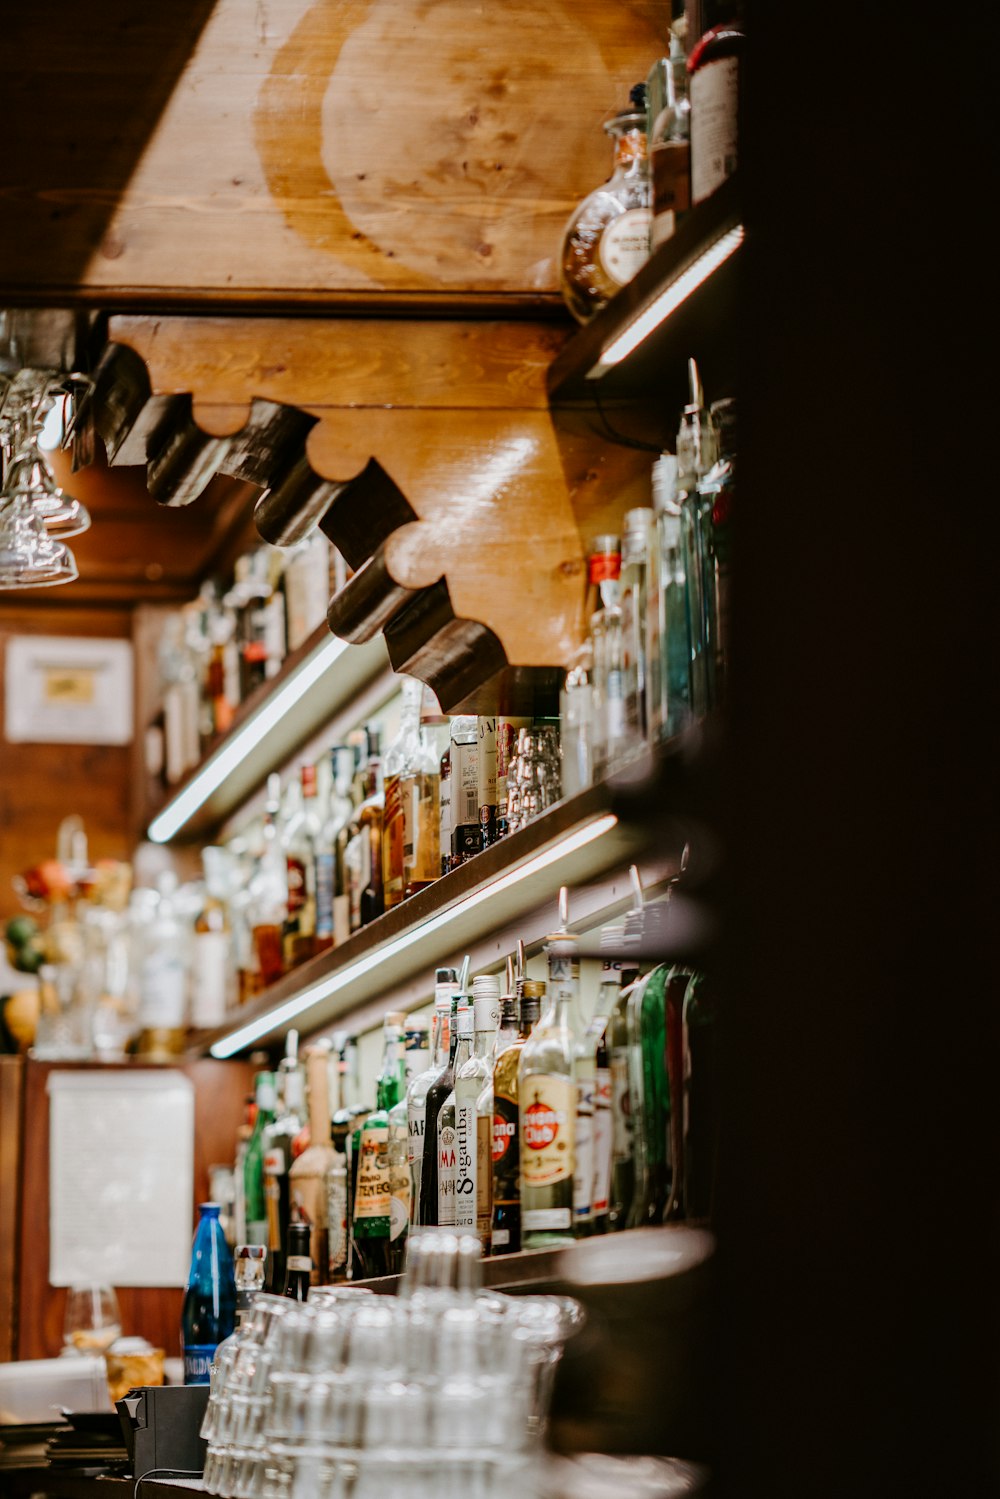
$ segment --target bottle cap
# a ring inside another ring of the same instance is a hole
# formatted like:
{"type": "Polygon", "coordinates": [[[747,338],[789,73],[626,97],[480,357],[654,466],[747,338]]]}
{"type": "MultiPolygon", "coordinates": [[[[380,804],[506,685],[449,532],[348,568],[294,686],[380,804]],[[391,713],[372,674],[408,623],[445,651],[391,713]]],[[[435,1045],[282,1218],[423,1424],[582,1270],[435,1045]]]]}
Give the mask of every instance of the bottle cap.
{"type": "Polygon", "coordinates": [[[308,797],[315,796],[317,789],[317,777],[315,764],[303,763],[300,768],[301,784],[303,796],[308,797]]]}
{"type": "Polygon", "coordinates": [[[496,1029],[499,1022],[500,990],[499,979],[494,975],[477,975],[473,980],[474,1029],[478,1033],[487,1033],[496,1029]]]}
{"type": "Polygon", "coordinates": [[[674,506],[677,476],[677,457],[669,453],[664,453],[653,463],[652,478],[652,492],[655,514],[660,514],[674,506]]]}

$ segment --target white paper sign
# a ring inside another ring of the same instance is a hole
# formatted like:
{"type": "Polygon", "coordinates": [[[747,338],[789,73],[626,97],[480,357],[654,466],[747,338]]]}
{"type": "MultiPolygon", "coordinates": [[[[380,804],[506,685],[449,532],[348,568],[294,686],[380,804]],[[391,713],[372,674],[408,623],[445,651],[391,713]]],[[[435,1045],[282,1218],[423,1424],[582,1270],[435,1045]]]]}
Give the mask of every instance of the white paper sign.
{"type": "Polygon", "coordinates": [[[178,1072],[52,1071],[47,1082],[50,1099],[50,1285],[63,1286],[95,1280],[116,1286],[181,1287],[187,1284],[192,1236],[194,1124],[194,1090],[189,1078],[178,1072]]]}
{"type": "Polygon", "coordinates": [[[7,642],[5,670],[5,736],[8,742],[125,745],[133,737],[133,661],[131,644],[128,640],[37,636],[15,636],[7,642]]]}

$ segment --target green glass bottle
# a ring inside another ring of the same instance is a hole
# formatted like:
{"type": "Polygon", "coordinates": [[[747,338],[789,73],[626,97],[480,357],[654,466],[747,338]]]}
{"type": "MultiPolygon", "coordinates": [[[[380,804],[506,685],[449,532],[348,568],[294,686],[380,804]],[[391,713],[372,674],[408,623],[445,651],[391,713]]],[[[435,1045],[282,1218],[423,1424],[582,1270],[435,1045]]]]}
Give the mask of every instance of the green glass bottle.
{"type": "Polygon", "coordinates": [[[393,1011],[385,1017],[383,1060],[377,1083],[377,1107],[354,1133],[352,1155],[356,1165],[353,1214],[353,1239],[359,1263],[352,1266],[352,1279],[377,1277],[392,1273],[392,1215],[389,1155],[389,1113],[405,1094],[405,1017],[393,1011]]]}
{"type": "Polygon", "coordinates": [[[247,1243],[253,1245],[268,1245],[268,1228],[263,1165],[263,1138],[265,1129],[275,1119],[276,1095],[274,1075],[270,1072],[259,1072],[255,1078],[256,1114],[251,1134],[247,1143],[242,1166],[244,1183],[247,1243]]]}
{"type": "Polygon", "coordinates": [[[712,1216],[718,1148],[718,1124],[716,1037],[717,1024],[715,992],[711,979],[701,972],[695,972],[689,980],[684,1000],[684,1193],[685,1217],[694,1224],[710,1222],[712,1216]]]}
{"type": "Polygon", "coordinates": [[[643,982],[633,985],[628,1001],[629,1075],[636,1171],[635,1190],[628,1219],[629,1228],[662,1223],[670,1195],[670,1096],[666,1060],[666,984],[669,968],[661,964],[651,972],[643,982]]]}

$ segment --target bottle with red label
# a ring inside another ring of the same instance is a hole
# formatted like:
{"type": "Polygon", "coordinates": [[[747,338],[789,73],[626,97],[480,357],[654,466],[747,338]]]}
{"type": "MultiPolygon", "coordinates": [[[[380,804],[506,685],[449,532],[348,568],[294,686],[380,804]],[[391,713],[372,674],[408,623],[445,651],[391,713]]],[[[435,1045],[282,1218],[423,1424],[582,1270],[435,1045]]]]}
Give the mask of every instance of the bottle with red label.
{"type": "Polygon", "coordinates": [[[687,63],[689,77],[691,157],[691,202],[695,205],[707,198],[735,173],[738,166],[740,73],[745,45],[745,33],[737,0],[722,0],[721,4],[707,6],[709,27],[690,51],[687,63]]]}
{"type": "Polygon", "coordinates": [[[518,1067],[523,1047],[538,1022],[545,986],[543,982],[524,979],[522,973],[516,984],[518,1037],[497,1054],[493,1077],[492,1184],[492,1223],[491,1248],[493,1255],[517,1252],[521,1247],[521,1194],[518,1089],[518,1067]]]}
{"type": "Polygon", "coordinates": [[[520,1140],[522,1244],[525,1249],[573,1242],[575,1209],[574,1175],[585,1178],[588,1195],[592,1176],[592,1137],[580,1128],[586,1117],[578,1110],[578,1054],[585,1041],[579,1009],[579,963],[576,941],[564,931],[547,939],[549,978],[548,1007],[521,1052],[518,1070],[519,1136],[520,1140]]]}

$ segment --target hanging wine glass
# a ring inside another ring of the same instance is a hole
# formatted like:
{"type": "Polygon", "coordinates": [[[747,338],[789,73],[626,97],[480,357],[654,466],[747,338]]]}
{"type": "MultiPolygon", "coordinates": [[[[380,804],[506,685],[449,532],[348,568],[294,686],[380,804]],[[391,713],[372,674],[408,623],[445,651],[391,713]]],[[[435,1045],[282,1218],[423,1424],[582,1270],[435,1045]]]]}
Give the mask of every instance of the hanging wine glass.
{"type": "Polygon", "coordinates": [[[47,535],[43,521],[30,499],[23,494],[13,496],[0,496],[0,590],[47,586],[74,581],[79,576],[75,558],[67,545],[47,535]]]}
{"type": "Polygon", "coordinates": [[[85,532],[91,524],[90,515],[83,505],[57,485],[37,445],[37,437],[33,436],[28,445],[12,462],[4,493],[11,497],[24,496],[32,502],[50,536],[65,538],[85,532]]]}

